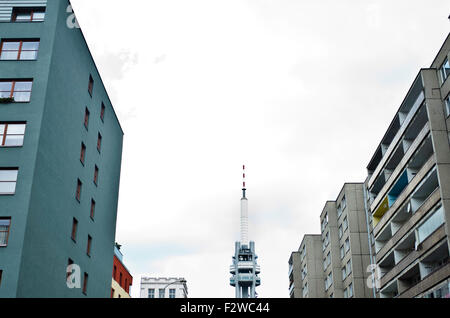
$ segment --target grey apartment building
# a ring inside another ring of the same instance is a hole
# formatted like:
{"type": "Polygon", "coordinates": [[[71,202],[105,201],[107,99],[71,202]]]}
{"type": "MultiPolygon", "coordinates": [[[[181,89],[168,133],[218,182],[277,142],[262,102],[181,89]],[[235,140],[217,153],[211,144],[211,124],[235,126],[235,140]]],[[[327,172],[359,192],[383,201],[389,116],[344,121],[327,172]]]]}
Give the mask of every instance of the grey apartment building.
{"type": "Polygon", "coordinates": [[[377,267],[377,297],[384,298],[398,297],[403,298],[421,297],[430,298],[450,297],[449,289],[450,285],[449,245],[450,217],[450,149],[449,145],[450,109],[450,63],[450,38],[448,36],[430,68],[421,69],[412,84],[367,167],[368,175],[365,183],[368,210],[373,229],[371,236],[371,246],[377,267]]]}
{"type": "Polygon", "coordinates": [[[291,297],[298,298],[304,297],[315,298],[367,298],[373,295],[371,289],[367,286],[366,281],[370,274],[367,270],[370,264],[370,254],[368,240],[369,223],[366,217],[366,212],[364,202],[364,183],[346,183],[343,187],[335,201],[327,201],[320,216],[321,228],[321,235],[305,235],[298,251],[292,254],[289,262],[290,292],[291,297]],[[302,291],[296,288],[301,285],[302,291]]]}
{"type": "Polygon", "coordinates": [[[320,234],[312,235],[305,235],[301,243],[298,251],[292,253],[289,262],[289,292],[291,298],[321,298],[324,294],[323,274],[322,261],[322,239],[320,234]]]}

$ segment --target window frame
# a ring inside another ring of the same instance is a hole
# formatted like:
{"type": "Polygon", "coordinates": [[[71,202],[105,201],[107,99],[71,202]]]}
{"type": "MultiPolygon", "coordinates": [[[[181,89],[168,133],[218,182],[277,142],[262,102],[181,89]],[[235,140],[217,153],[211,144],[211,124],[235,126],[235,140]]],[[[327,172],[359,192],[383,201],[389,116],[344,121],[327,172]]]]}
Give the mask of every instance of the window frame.
{"type": "Polygon", "coordinates": [[[92,247],[92,237],[89,235],[88,234],[87,247],[86,254],[90,257],[91,257],[92,247]]]}
{"type": "Polygon", "coordinates": [[[102,143],[102,134],[101,136],[100,131],[98,134],[97,147],[98,152],[101,153],[102,143]]]}
{"type": "Polygon", "coordinates": [[[73,218],[72,227],[71,236],[71,238],[76,244],[77,240],[78,223],[78,220],[75,218],[73,218]]]}
{"type": "MultiPolygon", "coordinates": [[[[32,92],[33,88],[34,80],[32,79],[0,79],[0,83],[11,83],[11,88],[9,91],[9,95],[8,97],[0,97],[3,98],[11,98],[13,99],[12,103],[30,103],[31,101],[32,92]],[[31,83],[31,87],[29,91],[28,90],[24,90],[16,91],[15,88],[17,83],[31,83]],[[16,101],[14,97],[15,92],[16,93],[29,93],[29,97],[27,100],[23,101],[16,101]]],[[[3,92],[8,92],[8,91],[0,91],[0,93],[3,92]]]]}
{"type": "Polygon", "coordinates": [[[100,118],[102,122],[104,122],[104,118],[106,111],[106,107],[102,101],[101,105],[100,118]]]}
{"type": "Polygon", "coordinates": [[[450,75],[450,74],[446,74],[445,70],[445,66],[447,63],[450,69],[450,61],[448,58],[448,56],[446,56],[443,62],[439,68],[438,70],[440,83],[441,87],[445,82],[446,80],[450,75]]]}
{"type": "Polygon", "coordinates": [[[95,218],[95,216],[96,202],[92,197],[91,199],[90,214],[91,221],[92,220],[96,219],[95,218]]]}
{"type": "Polygon", "coordinates": [[[84,127],[87,129],[85,130],[89,130],[89,124],[90,116],[90,112],[88,108],[86,106],[85,110],[84,121],[84,127]]]}
{"type": "Polygon", "coordinates": [[[85,272],[84,274],[83,287],[83,291],[82,289],[83,294],[87,295],[88,280],[89,276],[88,273],[85,272]]]}
{"type": "Polygon", "coordinates": [[[9,221],[8,228],[7,226],[7,231],[0,231],[0,233],[6,233],[6,235],[5,244],[0,244],[0,248],[4,248],[8,246],[9,239],[11,227],[11,223],[12,223],[11,217],[0,217],[0,221],[5,221],[3,220],[9,221]]]}
{"type": "Polygon", "coordinates": [[[13,7],[11,18],[10,22],[15,23],[34,23],[45,22],[46,12],[46,7],[13,7]],[[30,20],[25,20],[17,21],[17,17],[19,13],[30,13],[30,20]],[[44,18],[41,20],[34,20],[34,17],[35,13],[44,13],[44,18]]]}
{"type": "Polygon", "coordinates": [[[79,179],[77,179],[77,180],[76,196],[75,197],[78,202],[81,202],[82,184],[83,185],[82,181],[79,179]]]}
{"type": "Polygon", "coordinates": [[[88,92],[91,98],[93,96],[94,82],[94,80],[91,74],[90,73],[89,77],[88,92]]]}
{"type": "Polygon", "coordinates": [[[0,172],[3,171],[15,171],[17,172],[15,180],[0,180],[0,184],[3,183],[14,183],[14,192],[0,192],[0,196],[12,196],[16,194],[18,178],[19,170],[18,168],[14,167],[8,168],[10,167],[0,167],[0,172]]]}
{"type": "Polygon", "coordinates": [[[94,177],[93,181],[96,186],[98,186],[99,173],[99,169],[97,165],[95,165],[94,170],[94,177]]]}
{"type": "Polygon", "coordinates": [[[38,55],[40,47],[40,39],[2,39],[0,45],[0,61],[35,61],[38,59],[38,55]],[[5,43],[16,43],[20,44],[18,50],[4,50],[3,48],[5,43]],[[17,57],[14,59],[2,59],[1,57],[4,52],[14,52],[17,51],[17,57]],[[38,45],[38,46],[36,50],[23,50],[23,44],[26,43],[36,43],[37,41],[38,45]],[[22,56],[22,52],[36,52],[35,57],[34,59],[25,59],[21,58],[22,56]]]}
{"type": "Polygon", "coordinates": [[[0,129],[0,136],[4,136],[0,138],[0,148],[19,148],[23,147],[24,143],[25,135],[27,126],[27,122],[0,122],[0,125],[4,125],[4,128],[2,132],[0,129]],[[6,140],[8,136],[22,136],[22,143],[21,145],[17,145],[11,146],[6,145],[6,140]],[[26,126],[25,127],[24,132],[23,134],[8,134],[8,130],[10,127],[8,126],[13,126],[13,125],[17,126],[22,125],[26,126]]]}
{"type": "Polygon", "coordinates": [[[86,154],[86,146],[83,141],[81,144],[80,161],[84,167],[85,164],[86,154]]]}

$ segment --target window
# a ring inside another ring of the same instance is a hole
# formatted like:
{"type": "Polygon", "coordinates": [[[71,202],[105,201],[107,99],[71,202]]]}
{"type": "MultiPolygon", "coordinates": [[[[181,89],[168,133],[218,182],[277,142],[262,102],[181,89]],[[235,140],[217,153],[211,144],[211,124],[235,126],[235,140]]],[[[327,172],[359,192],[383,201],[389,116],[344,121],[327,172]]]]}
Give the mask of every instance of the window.
{"type": "Polygon", "coordinates": [[[90,112],[87,107],[85,110],[84,125],[86,129],[88,129],[89,123],[90,112]]]}
{"type": "Polygon", "coordinates": [[[444,211],[442,206],[439,206],[426,221],[421,224],[417,229],[417,237],[419,245],[421,243],[437,229],[445,222],[444,215],[444,211]]]}
{"type": "Polygon", "coordinates": [[[115,291],[112,287],[111,292],[111,298],[114,298],[114,295],[115,291]]]}
{"type": "Polygon", "coordinates": [[[72,240],[76,242],[77,233],[78,223],[77,219],[73,218],[72,232],[71,235],[72,240]]]}
{"type": "Polygon", "coordinates": [[[100,116],[100,120],[101,118],[102,122],[104,121],[104,117],[106,108],[103,102],[102,101],[100,116]]]}
{"type": "Polygon", "coordinates": [[[343,244],[340,248],[340,255],[341,259],[343,259],[345,255],[344,249],[344,245],[343,244]]]}
{"type": "Polygon", "coordinates": [[[306,279],[305,278],[307,275],[307,266],[306,263],[302,270],[302,279],[306,279]]]}
{"type": "Polygon", "coordinates": [[[45,19],[45,8],[43,7],[40,7],[36,8],[13,8],[12,21],[13,22],[43,22],[45,19]]]}
{"type": "Polygon", "coordinates": [[[87,248],[87,252],[86,252],[89,257],[91,254],[92,241],[92,237],[89,235],[88,234],[87,248]]]}
{"type": "Polygon", "coordinates": [[[91,97],[92,97],[93,91],[94,81],[91,75],[90,74],[89,79],[88,91],[91,97]]]}
{"type": "Polygon", "coordinates": [[[340,225],[338,231],[339,235],[339,239],[341,239],[343,235],[343,230],[342,225],[340,225]]]}
{"type": "Polygon", "coordinates": [[[14,195],[16,190],[16,186],[18,174],[18,169],[16,168],[0,168],[0,195],[14,195]]]}
{"type": "Polygon", "coordinates": [[[325,280],[325,290],[328,290],[329,288],[332,284],[332,272],[330,272],[325,280]]]}
{"type": "Polygon", "coordinates": [[[337,207],[337,217],[339,218],[340,217],[342,213],[342,208],[340,203],[337,207]]]}
{"type": "Polygon", "coordinates": [[[352,283],[350,283],[347,289],[348,289],[348,296],[349,298],[353,297],[353,287],[352,283]]]}
{"type": "Polygon", "coordinates": [[[352,266],[351,259],[347,262],[346,266],[346,270],[347,276],[351,274],[352,272],[352,266]]]}
{"type": "Polygon", "coordinates": [[[342,207],[342,212],[346,207],[346,199],[345,195],[344,195],[341,201],[341,204],[340,204],[342,207]]]}
{"type": "Polygon", "coordinates": [[[102,136],[99,132],[98,134],[97,149],[100,153],[101,150],[102,140],[102,136]]]}
{"type": "Polygon", "coordinates": [[[26,126],[26,123],[22,122],[17,123],[13,122],[0,122],[0,147],[22,147],[23,145],[26,126]]]}
{"type": "Polygon", "coordinates": [[[98,179],[99,169],[95,164],[94,179],[93,181],[95,185],[98,185],[98,179]]]}
{"type": "Polygon", "coordinates": [[[347,276],[346,268],[345,265],[342,269],[342,280],[346,280],[345,279],[347,276]]]}
{"type": "Polygon", "coordinates": [[[83,289],[83,294],[87,295],[85,294],[87,294],[88,280],[88,274],[86,273],[84,273],[83,289]]]}
{"type": "Polygon", "coordinates": [[[119,274],[119,285],[123,286],[122,285],[122,283],[123,275],[121,271],[119,274]]]}
{"type": "Polygon", "coordinates": [[[445,100],[445,113],[447,117],[450,116],[450,96],[449,94],[445,100]]]}
{"type": "Polygon", "coordinates": [[[85,161],[86,147],[84,143],[82,143],[81,146],[80,160],[83,165],[84,165],[85,161]]]}
{"type": "Polygon", "coordinates": [[[159,289],[159,298],[165,298],[165,289],[159,289]]]}
{"type": "Polygon", "coordinates": [[[328,253],[325,259],[324,260],[324,270],[326,270],[331,263],[331,252],[328,252],[328,253]]]}
{"type": "Polygon", "coordinates": [[[155,290],[153,289],[148,289],[148,298],[155,298],[155,290]]]}
{"type": "Polygon", "coordinates": [[[113,276],[114,280],[116,280],[117,268],[118,267],[114,266],[113,271],[113,276]]]}
{"type": "Polygon", "coordinates": [[[31,80],[0,80],[0,100],[2,99],[7,100],[11,99],[11,102],[30,102],[31,98],[32,87],[33,81],[31,80]]]}
{"type": "Polygon", "coordinates": [[[345,248],[345,253],[347,253],[349,251],[350,247],[350,245],[349,238],[347,238],[344,244],[345,248]]]}
{"type": "Polygon", "coordinates": [[[3,270],[0,270],[0,286],[1,288],[2,278],[3,270]]]}
{"type": "Polygon", "coordinates": [[[176,292],[176,290],[174,289],[170,289],[169,292],[169,298],[175,298],[176,292]]]}
{"type": "Polygon", "coordinates": [[[328,213],[326,212],[322,221],[321,228],[323,232],[325,228],[328,223],[328,213]]]}
{"type": "Polygon", "coordinates": [[[345,232],[347,230],[348,226],[348,221],[347,216],[346,216],[343,221],[343,231],[345,232]]]}
{"type": "Polygon", "coordinates": [[[39,40],[3,40],[0,45],[0,60],[36,60],[38,54],[40,42],[39,40]]]}
{"type": "Polygon", "coordinates": [[[450,64],[448,59],[447,57],[444,61],[444,62],[440,68],[439,69],[439,75],[441,83],[442,85],[450,74],[450,64]]]}
{"type": "Polygon", "coordinates": [[[94,199],[91,200],[90,216],[91,219],[94,220],[95,213],[95,209],[96,203],[94,199]]]}
{"type": "Polygon", "coordinates": [[[68,263],[67,268],[68,266],[66,273],[66,282],[69,283],[70,283],[70,280],[69,280],[72,273],[73,273],[73,269],[69,271],[69,266],[73,265],[74,263],[74,261],[70,258],[68,259],[68,263]]]}
{"type": "Polygon", "coordinates": [[[76,197],[77,200],[80,201],[81,201],[81,193],[82,187],[82,183],[78,178],[77,182],[76,197]]]}
{"type": "Polygon", "coordinates": [[[345,288],[344,291],[344,295],[343,296],[344,298],[348,298],[348,288],[345,288]]]}
{"type": "Polygon", "coordinates": [[[11,219],[9,218],[0,218],[0,247],[5,247],[8,245],[8,241],[10,229],[11,219]]]}

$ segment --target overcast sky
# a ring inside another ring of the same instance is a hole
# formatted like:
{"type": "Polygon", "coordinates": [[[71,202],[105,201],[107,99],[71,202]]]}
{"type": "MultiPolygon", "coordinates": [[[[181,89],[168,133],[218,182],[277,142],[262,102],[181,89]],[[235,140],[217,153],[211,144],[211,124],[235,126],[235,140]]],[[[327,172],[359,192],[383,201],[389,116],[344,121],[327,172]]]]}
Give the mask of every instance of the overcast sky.
{"type": "Polygon", "coordinates": [[[94,0],[72,0],[73,7],[125,132],[116,240],[123,245],[124,261],[134,278],[132,296],[139,297],[140,275],[182,277],[187,278],[190,297],[234,297],[234,290],[229,284],[231,259],[239,233],[242,164],[246,163],[250,221],[249,230],[250,239],[255,241],[261,269],[262,284],[257,290],[260,297],[288,297],[288,260],[291,252],[298,249],[303,234],[319,233],[319,217],[326,200],[334,200],[345,182],[363,182],[366,176],[365,168],[420,68],[429,67],[449,31],[449,0],[339,0],[94,0]]]}

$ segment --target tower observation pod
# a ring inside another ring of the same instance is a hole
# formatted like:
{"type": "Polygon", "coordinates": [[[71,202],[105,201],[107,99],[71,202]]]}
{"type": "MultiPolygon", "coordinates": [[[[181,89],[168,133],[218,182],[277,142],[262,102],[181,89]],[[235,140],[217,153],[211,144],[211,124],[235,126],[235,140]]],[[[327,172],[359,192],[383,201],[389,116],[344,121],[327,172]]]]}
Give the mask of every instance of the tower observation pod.
{"type": "Polygon", "coordinates": [[[260,272],[260,267],[257,263],[257,256],[255,253],[255,243],[252,241],[249,242],[248,229],[248,200],[246,196],[245,170],[245,166],[243,166],[243,185],[241,203],[240,228],[240,242],[235,242],[235,253],[232,259],[233,264],[230,267],[230,272],[232,276],[230,279],[230,285],[235,287],[235,294],[236,298],[257,298],[256,287],[260,285],[261,281],[258,275],[260,272]]]}

